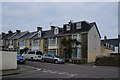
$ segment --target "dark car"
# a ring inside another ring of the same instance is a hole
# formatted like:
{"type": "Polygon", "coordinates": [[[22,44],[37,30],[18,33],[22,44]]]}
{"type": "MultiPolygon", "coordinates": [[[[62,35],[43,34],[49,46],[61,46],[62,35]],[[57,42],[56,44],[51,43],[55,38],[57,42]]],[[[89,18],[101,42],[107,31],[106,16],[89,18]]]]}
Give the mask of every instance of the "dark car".
{"type": "Polygon", "coordinates": [[[26,61],[26,60],[23,56],[22,57],[20,53],[17,53],[17,63],[25,63],[26,61]]]}
{"type": "Polygon", "coordinates": [[[52,54],[44,54],[42,57],[42,61],[45,62],[45,61],[48,62],[53,62],[57,64],[58,63],[65,63],[65,60],[62,58],[56,55],[52,54]]]}

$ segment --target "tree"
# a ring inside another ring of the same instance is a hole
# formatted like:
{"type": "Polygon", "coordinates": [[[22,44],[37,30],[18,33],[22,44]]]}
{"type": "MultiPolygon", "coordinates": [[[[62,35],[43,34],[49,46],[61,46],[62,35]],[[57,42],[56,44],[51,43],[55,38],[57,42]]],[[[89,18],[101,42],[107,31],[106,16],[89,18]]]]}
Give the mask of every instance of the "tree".
{"type": "Polygon", "coordinates": [[[82,43],[80,43],[80,42],[75,39],[69,38],[68,39],[65,37],[63,37],[61,41],[61,44],[64,46],[63,51],[64,55],[65,53],[65,58],[71,58],[72,54],[72,53],[77,53],[77,46],[82,43]],[[73,51],[74,49],[74,52],[73,51]]]}
{"type": "Polygon", "coordinates": [[[78,41],[79,40],[73,39],[73,50],[74,50],[73,54],[75,54],[76,53],[77,55],[77,46],[80,44],[82,43],[78,41]]]}

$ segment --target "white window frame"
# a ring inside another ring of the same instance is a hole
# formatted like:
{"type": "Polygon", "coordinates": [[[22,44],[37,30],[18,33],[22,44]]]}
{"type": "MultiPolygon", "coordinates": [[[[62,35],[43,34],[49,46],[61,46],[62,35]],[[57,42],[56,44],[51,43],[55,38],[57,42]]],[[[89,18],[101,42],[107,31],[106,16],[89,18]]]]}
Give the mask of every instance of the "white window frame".
{"type": "Polygon", "coordinates": [[[77,39],[75,40],[81,41],[81,35],[79,34],[73,34],[72,37],[73,40],[75,35],[76,37],[77,35],[77,39]]]}
{"type": "Polygon", "coordinates": [[[26,41],[25,40],[21,40],[23,41],[20,41],[20,46],[25,46],[26,41]]]}
{"type": "Polygon", "coordinates": [[[76,24],[76,29],[81,29],[81,23],[80,22],[76,24]]]}
{"type": "Polygon", "coordinates": [[[38,37],[41,37],[41,31],[38,32],[38,37]]]}
{"type": "Polygon", "coordinates": [[[54,34],[58,34],[59,30],[58,32],[58,28],[55,28],[54,30],[54,34]]]}
{"type": "Polygon", "coordinates": [[[71,29],[70,25],[66,25],[66,31],[70,31],[71,29]]]}
{"type": "Polygon", "coordinates": [[[39,46],[40,42],[39,44],[39,40],[34,40],[32,42],[32,46],[35,46],[33,47],[38,46],[39,46]],[[33,43],[36,41],[37,41],[35,44],[33,43]],[[37,43],[37,46],[36,44],[37,43]]]}
{"type": "Polygon", "coordinates": [[[57,43],[57,38],[49,38],[49,45],[56,45],[57,43]],[[51,40],[55,40],[55,44],[51,44],[51,40]]]}

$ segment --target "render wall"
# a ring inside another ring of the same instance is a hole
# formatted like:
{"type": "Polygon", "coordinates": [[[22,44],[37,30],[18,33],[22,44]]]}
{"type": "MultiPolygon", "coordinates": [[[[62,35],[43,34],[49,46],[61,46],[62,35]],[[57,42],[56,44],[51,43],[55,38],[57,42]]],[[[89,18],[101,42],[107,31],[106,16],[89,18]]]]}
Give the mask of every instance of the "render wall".
{"type": "Polygon", "coordinates": [[[99,35],[95,26],[94,25],[88,33],[88,55],[87,53],[88,57],[87,55],[88,60],[86,61],[90,62],[94,62],[95,61],[95,57],[98,55],[100,55],[100,39],[99,35]]]}
{"type": "Polygon", "coordinates": [[[113,51],[109,49],[107,49],[103,46],[101,44],[100,49],[100,55],[109,55],[109,53],[113,53],[113,51]]]}
{"type": "Polygon", "coordinates": [[[12,52],[4,51],[0,51],[0,70],[4,70],[13,69],[17,69],[17,57],[16,52],[12,52]]]}

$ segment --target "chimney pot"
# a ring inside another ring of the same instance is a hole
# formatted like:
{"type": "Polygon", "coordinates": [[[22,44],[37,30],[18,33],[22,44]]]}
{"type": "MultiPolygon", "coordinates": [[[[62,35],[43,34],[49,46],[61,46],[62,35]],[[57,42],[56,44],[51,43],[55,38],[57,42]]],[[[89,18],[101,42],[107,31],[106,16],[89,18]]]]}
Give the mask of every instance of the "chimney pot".
{"type": "Polygon", "coordinates": [[[16,30],[16,32],[17,34],[21,32],[20,30],[16,30]]]}
{"type": "Polygon", "coordinates": [[[14,33],[10,30],[9,29],[8,34],[11,34],[14,33]]]}
{"type": "Polygon", "coordinates": [[[51,30],[54,30],[55,28],[55,26],[51,26],[51,30]]]}
{"type": "Polygon", "coordinates": [[[37,31],[42,31],[42,27],[37,27],[37,31]]]}
{"type": "Polygon", "coordinates": [[[6,33],[2,32],[2,36],[3,35],[6,33]]]}

